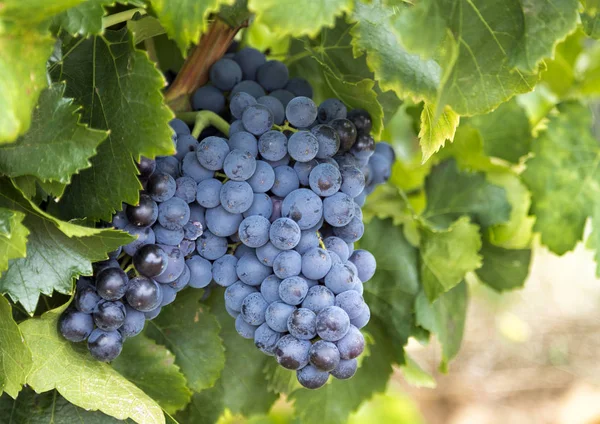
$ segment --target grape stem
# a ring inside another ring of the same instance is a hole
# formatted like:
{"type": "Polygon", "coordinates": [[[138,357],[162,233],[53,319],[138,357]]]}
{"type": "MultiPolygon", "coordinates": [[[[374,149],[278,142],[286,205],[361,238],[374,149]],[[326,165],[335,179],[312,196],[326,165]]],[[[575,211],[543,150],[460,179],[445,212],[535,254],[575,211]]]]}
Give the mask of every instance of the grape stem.
{"type": "Polygon", "coordinates": [[[211,126],[213,126],[228,137],[230,125],[222,118],[217,114],[211,111],[205,110],[195,112],[181,112],[176,115],[178,118],[189,124],[194,124],[192,135],[197,139],[203,130],[211,126]]]}
{"type": "Polygon", "coordinates": [[[137,13],[143,15],[147,13],[144,8],[134,8],[110,15],[102,18],[102,25],[104,29],[117,24],[125,22],[129,20],[137,13]]]}
{"type": "Polygon", "coordinates": [[[128,267],[124,269],[124,271],[126,274],[133,270],[135,271],[135,269],[133,263],[128,266],[128,267]]]}
{"type": "Polygon", "coordinates": [[[286,130],[294,133],[298,132],[298,129],[291,127],[287,121],[283,124],[285,125],[273,125],[273,128],[281,132],[286,131],[286,130]]]}

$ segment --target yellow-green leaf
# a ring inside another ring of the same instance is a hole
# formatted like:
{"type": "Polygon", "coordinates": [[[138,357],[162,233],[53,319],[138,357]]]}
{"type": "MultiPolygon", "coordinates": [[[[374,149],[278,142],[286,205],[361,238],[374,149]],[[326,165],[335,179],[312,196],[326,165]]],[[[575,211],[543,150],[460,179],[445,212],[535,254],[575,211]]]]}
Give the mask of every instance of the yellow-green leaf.
{"type": "Polygon", "coordinates": [[[445,106],[442,111],[437,111],[435,104],[426,103],[423,108],[421,119],[421,125],[419,135],[420,142],[423,154],[422,162],[425,162],[445,144],[446,140],[452,142],[461,117],[453,111],[449,106],[445,106]]]}

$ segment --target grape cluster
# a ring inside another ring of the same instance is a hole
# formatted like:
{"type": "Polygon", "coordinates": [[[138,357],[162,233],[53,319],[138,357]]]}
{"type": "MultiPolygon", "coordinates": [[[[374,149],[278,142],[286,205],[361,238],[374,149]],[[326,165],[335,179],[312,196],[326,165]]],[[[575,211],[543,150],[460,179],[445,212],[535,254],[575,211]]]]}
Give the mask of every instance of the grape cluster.
{"type": "Polygon", "coordinates": [[[274,60],[269,61],[257,50],[246,48],[217,62],[210,69],[210,84],[201,88],[192,96],[195,110],[211,110],[232,119],[228,138],[212,135],[205,138],[189,154],[198,184],[197,203],[205,209],[205,232],[197,248],[201,256],[212,261],[212,280],[225,288],[225,307],[235,321],[236,330],[242,337],[251,339],[262,352],[275,357],[282,367],[297,371],[297,379],[304,387],[315,389],[323,386],[331,375],[342,380],[352,377],[357,369],[357,358],[363,351],[365,342],[360,330],[369,321],[370,311],[362,296],[363,286],[375,273],[375,258],[367,251],[353,248],[364,232],[361,207],[368,193],[388,179],[395,158],[393,150],[386,142],[375,143],[370,134],[372,124],[370,115],[362,109],[348,110],[339,99],[328,99],[317,106],[312,99],[312,88],[305,79],[290,78],[285,64],[274,60]]]}

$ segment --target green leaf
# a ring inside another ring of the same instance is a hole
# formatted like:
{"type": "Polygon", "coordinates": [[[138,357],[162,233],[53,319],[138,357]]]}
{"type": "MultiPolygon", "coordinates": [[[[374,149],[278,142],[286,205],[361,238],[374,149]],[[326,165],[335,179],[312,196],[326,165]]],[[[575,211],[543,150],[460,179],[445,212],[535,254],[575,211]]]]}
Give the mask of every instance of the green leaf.
{"type": "Polygon", "coordinates": [[[583,49],[585,35],[580,28],[556,46],[555,53],[553,59],[545,61],[547,69],[542,73],[542,81],[548,85],[553,92],[562,97],[567,95],[576,82],[579,70],[576,71],[576,63],[583,49]]]}
{"type": "Polygon", "coordinates": [[[151,16],[146,15],[139,19],[135,19],[127,21],[127,26],[133,35],[133,43],[136,45],[148,39],[164,34],[165,30],[161,25],[159,20],[151,16]]]}
{"type": "Polygon", "coordinates": [[[423,153],[422,161],[425,162],[445,144],[446,140],[452,141],[460,120],[460,116],[454,112],[451,108],[447,106],[443,108],[443,112],[437,117],[436,105],[426,103],[423,109],[421,117],[421,125],[419,135],[420,142],[423,153]]]}
{"type": "Polygon", "coordinates": [[[163,309],[158,317],[148,322],[145,334],[158,343],[167,347],[175,356],[175,362],[187,379],[189,387],[195,391],[199,391],[213,386],[218,378],[225,363],[224,350],[219,337],[219,323],[204,304],[199,303],[204,291],[189,289],[178,297],[174,303],[163,309]]]}
{"type": "Polygon", "coordinates": [[[151,0],[150,2],[157,16],[170,38],[174,40],[185,57],[187,49],[191,43],[198,43],[200,37],[208,28],[208,18],[211,13],[218,11],[221,5],[231,5],[235,0],[151,0]]]}
{"type": "Polygon", "coordinates": [[[298,36],[307,35],[314,38],[322,27],[333,27],[337,16],[351,12],[353,5],[353,0],[320,0],[308,2],[273,0],[248,0],[248,6],[249,10],[255,13],[257,22],[267,25],[271,30],[277,33],[281,36],[288,35],[298,36]]]}
{"type": "Polygon", "coordinates": [[[532,213],[536,215],[534,230],[541,233],[542,243],[558,254],[562,254],[574,248],[577,242],[581,239],[586,219],[591,215],[600,193],[600,173],[597,168],[600,157],[600,150],[596,141],[591,132],[591,112],[579,103],[566,103],[558,106],[559,113],[549,118],[547,130],[541,133],[533,145],[534,156],[526,162],[526,169],[522,176],[532,195],[532,213]]]}
{"type": "Polygon", "coordinates": [[[133,423],[133,421],[128,419],[124,421],[114,418],[97,411],[87,411],[70,403],[63,397],[55,391],[51,391],[37,395],[33,390],[28,389],[21,392],[16,400],[11,399],[6,396],[0,397],[0,416],[9,418],[8,424],[37,424],[48,423],[65,424],[69,423],[92,424],[106,424],[133,423]]]}
{"type": "Polygon", "coordinates": [[[54,40],[48,35],[32,31],[20,33],[0,33],[0,50],[3,54],[0,58],[0,111],[0,144],[13,141],[21,134],[25,133],[29,128],[31,121],[31,113],[40,93],[47,86],[46,69],[46,62],[53,50],[54,40]]]}
{"type": "Polygon", "coordinates": [[[416,387],[435,388],[437,385],[435,380],[430,374],[425,371],[409,356],[405,354],[405,364],[400,367],[400,369],[405,380],[412,386],[416,387]]]}
{"type": "Polygon", "coordinates": [[[72,182],[67,188],[59,205],[64,215],[70,218],[74,217],[109,220],[114,212],[121,209],[122,202],[136,205],[141,187],[137,177],[137,168],[134,162],[142,156],[150,157],[173,154],[172,131],[167,123],[174,116],[165,105],[160,90],[164,83],[164,79],[145,53],[134,48],[131,38],[127,30],[107,31],[105,35],[82,40],[78,39],[68,43],[64,48],[63,59],[52,68],[53,80],[65,80],[67,84],[67,96],[75,98],[84,108],[83,121],[95,128],[111,130],[108,138],[99,146],[97,155],[92,158],[92,167],[81,172],[73,178],[72,182]]]}
{"type": "Polygon", "coordinates": [[[423,216],[427,221],[446,229],[452,222],[464,215],[469,215],[476,223],[485,228],[501,223],[507,222],[510,218],[511,206],[507,199],[506,190],[487,181],[484,173],[459,171],[454,160],[448,160],[434,167],[426,180],[427,206],[423,216]]]}
{"type": "Polygon", "coordinates": [[[499,106],[494,112],[469,118],[466,124],[476,128],[479,132],[483,141],[483,148],[486,155],[500,158],[512,163],[518,163],[520,158],[529,152],[532,139],[530,123],[524,109],[517,103],[516,99],[514,99],[499,106]]]}
{"type": "Polygon", "coordinates": [[[15,211],[3,208],[0,208],[0,275],[8,269],[8,265],[10,260],[26,257],[26,244],[29,231],[22,223],[26,215],[21,212],[15,211]]]}
{"type": "Polygon", "coordinates": [[[66,294],[72,293],[72,279],[80,275],[92,275],[92,262],[107,259],[107,253],[132,240],[131,236],[123,232],[114,230],[89,228],[58,220],[42,211],[23,197],[21,193],[6,179],[0,179],[0,206],[15,209],[27,215],[23,222],[30,232],[27,242],[27,257],[10,261],[9,269],[0,278],[0,293],[7,293],[16,302],[20,302],[29,313],[34,312],[40,293],[51,295],[53,290],[66,294]]]}
{"type": "Polygon", "coordinates": [[[425,294],[431,302],[460,283],[467,272],[473,271],[481,266],[481,257],[478,253],[481,248],[482,244],[478,226],[469,222],[469,218],[465,216],[457,220],[447,230],[435,230],[425,226],[421,226],[421,243],[420,247],[421,263],[421,278],[425,294]]]}
{"type": "Polygon", "coordinates": [[[217,423],[224,409],[223,402],[223,388],[218,382],[213,388],[201,391],[192,395],[191,402],[184,411],[179,412],[175,418],[181,423],[208,424],[212,424],[217,423]]]}
{"type": "Polygon", "coordinates": [[[92,358],[85,345],[69,342],[60,335],[57,329],[58,319],[64,308],[59,308],[43,314],[41,318],[28,319],[20,324],[20,328],[33,356],[33,366],[26,383],[38,393],[55,389],[70,402],[86,410],[97,410],[119,419],[129,418],[141,423],[164,423],[165,419],[161,408],[141,390],[116,371],[108,364],[100,362],[92,358]]]}
{"type": "Polygon", "coordinates": [[[23,385],[26,383],[26,378],[32,366],[32,356],[30,351],[25,342],[17,324],[13,319],[12,314],[12,309],[6,297],[0,296],[0,368],[2,371],[0,374],[0,393],[5,392],[13,398],[16,398],[23,385]]]}
{"type": "Polygon", "coordinates": [[[32,123],[28,132],[12,144],[0,147],[0,173],[13,177],[28,175],[32,175],[42,180],[52,180],[68,184],[72,175],[80,170],[92,166],[89,160],[96,152],[96,147],[108,136],[107,132],[90,129],[86,126],[78,123],[80,116],[77,112],[80,107],[73,105],[72,99],[63,98],[65,84],[54,84],[48,89],[43,91],[32,116],[32,123]]]}
{"type": "Polygon", "coordinates": [[[157,402],[165,411],[172,414],[184,408],[190,401],[192,393],[186,386],[186,380],[179,368],[174,362],[176,357],[170,351],[141,334],[135,337],[127,339],[124,345],[123,350],[117,359],[111,365],[119,372],[157,402]]]}
{"type": "Polygon", "coordinates": [[[482,282],[487,285],[498,291],[510,290],[523,287],[529,272],[529,268],[531,260],[531,249],[507,249],[496,246],[485,240],[482,248],[480,252],[483,258],[482,266],[475,272],[482,282]]]}
{"type": "Polygon", "coordinates": [[[442,295],[434,303],[429,303],[424,291],[418,295],[415,306],[417,323],[431,332],[436,334],[438,339],[442,345],[442,360],[440,366],[441,372],[447,372],[447,368],[449,361],[453,359],[459,351],[463,336],[465,322],[468,302],[468,287],[464,281],[442,295]]]}
{"type": "Polygon", "coordinates": [[[53,0],[51,3],[43,0],[30,0],[26,1],[16,0],[4,0],[0,9],[0,19],[8,21],[18,22],[22,24],[29,25],[40,23],[61,12],[75,6],[85,0],[53,0]]]}

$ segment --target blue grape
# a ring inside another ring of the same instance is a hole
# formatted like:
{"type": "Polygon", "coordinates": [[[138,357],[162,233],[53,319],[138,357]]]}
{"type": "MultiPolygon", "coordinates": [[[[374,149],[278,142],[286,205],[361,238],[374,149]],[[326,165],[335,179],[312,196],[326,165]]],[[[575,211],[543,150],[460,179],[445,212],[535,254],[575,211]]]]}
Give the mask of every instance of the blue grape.
{"type": "Polygon", "coordinates": [[[342,227],[350,222],[354,217],[355,212],[354,203],[351,197],[343,193],[339,192],[323,200],[323,215],[326,222],[333,227],[342,227]]]}
{"type": "Polygon", "coordinates": [[[257,292],[253,292],[244,298],[241,306],[240,315],[248,324],[258,326],[265,322],[265,312],[268,306],[268,304],[263,297],[261,293],[257,292]]]}
{"type": "Polygon", "coordinates": [[[253,194],[252,189],[248,183],[244,181],[227,181],[222,187],[220,193],[220,198],[221,204],[225,210],[231,213],[243,213],[251,207],[253,200],[253,194]]]}
{"type": "Polygon", "coordinates": [[[88,314],[91,314],[102,299],[98,294],[93,286],[89,285],[84,287],[77,287],[74,302],[76,307],[78,311],[88,314]]]}
{"type": "Polygon", "coordinates": [[[254,81],[248,80],[244,80],[237,84],[230,92],[230,96],[234,96],[236,94],[240,92],[244,92],[249,94],[255,98],[258,98],[266,95],[265,91],[259,84],[254,81]]]}
{"type": "Polygon", "coordinates": [[[197,204],[191,204],[189,205],[190,209],[190,222],[198,222],[204,227],[206,227],[205,212],[205,208],[202,207],[197,204]]]}
{"type": "Polygon", "coordinates": [[[354,166],[358,167],[358,162],[356,158],[350,153],[342,153],[344,154],[339,154],[335,155],[333,159],[337,162],[341,169],[342,168],[346,166],[354,166]]]}
{"type": "Polygon", "coordinates": [[[299,305],[303,301],[307,294],[308,290],[308,285],[305,279],[299,276],[295,276],[284,279],[281,283],[279,287],[279,295],[282,300],[286,303],[290,305],[299,305]]]}
{"type": "Polygon", "coordinates": [[[303,254],[302,259],[302,272],[304,276],[310,279],[317,280],[324,278],[330,270],[332,265],[332,259],[327,251],[319,247],[315,247],[303,254]]]}
{"type": "Polygon", "coordinates": [[[141,227],[145,227],[153,225],[157,218],[159,210],[155,201],[151,199],[148,195],[141,194],[137,205],[127,205],[126,212],[129,223],[135,226],[141,227]]]}
{"type": "Polygon", "coordinates": [[[269,97],[270,96],[277,98],[282,104],[284,108],[286,108],[288,104],[295,96],[293,93],[287,90],[283,89],[279,89],[273,91],[269,93],[269,97]]]}
{"type": "Polygon", "coordinates": [[[357,137],[357,129],[351,121],[347,119],[334,119],[328,123],[337,133],[340,140],[340,144],[339,149],[340,152],[348,152],[351,148],[355,142],[357,137]]]}
{"type": "Polygon", "coordinates": [[[284,88],[290,92],[295,96],[301,96],[311,98],[313,97],[313,92],[312,88],[310,84],[306,79],[298,77],[290,78],[284,88]]]}
{"type": "Polygon", "coordinates": [[[251,133],[258,136],[263,134],[271,129],[274,123],[274,117],[270,110],[266,106],[259,104],[248,106],[244,111],[242,117],[242,121],[246,130],[251,133]]]}
{"type": "Polygon", "coordinates": [[[367,195],[366,191],[363,190],[359,195],[355,197],[355,201],[359,206],[363,206],[365,204],[367,195]]]}
{"type": "Polygon", "coordinates": [[[267,107],[271,112],[273,116],[274,122],[275,124],[279,125],[283,124],[285,117],[285,110],[280,100],[275,97],[268,95],[270,96],[263,96],[258,98],[257,102],[267,107]]]}
{"type": "Polygon", "coordinates": [[[146,191],[151,198],[156,202],[163,202],[169,199],[175,195],[177,186],[176,181],[171,175],[160,172],[155,172],[149,179],[146,187],[146,191]]]}
{"type": "Polygon", "coordinates": [[[348,379],[354,376],[357,370],[358,366],[357,359],[352,359],[348,360],[340,360],[339,365],[335,369],[331,371],[331,375],[338,379],[348,379]]]}
{"type": "Polygon", "coordinates": [[[177,151],[175,155],[175,158],[180,161],[184,158],[187,153],[195,151],[199,143],[196,138],[191,135],[179,135],[177,141],[177,151]]]}
{"type": "Polygon", "coordinates": [[[288,317],[287,328],[291,335],[302,340],[312,340],[316,335],[316,314],[312,310],[305,308],[298,308],[288,317]]]}
{"type": "Polygon", "coordinates": [[[354,325],[350,325],[348,330],[345,336],[336,342],[336,346],[337,346],[340,353],[340,358],[345,360],[357,358],[364,351],[365,343],[364,337],[360,331],[354,325]]]}
{"type": "Polygon", "coordinates": [[[249,253],[255,253],[255,249],[253,249],[243,244],[240,244],[235,248],[234,255],[238,260],[245,255],[249,253]]]}
{"type": "Polygon", "coordinates": [[[177,179],[176,182],[176,189],[175,196],[180,198],[184,200],[188,204],[193,202],[196,198],[196,194],[197,186],[196,182],[190,177],[185,176],[177,179]]]}
{"type": "Polygon", "coordinates": [[[212,267],[211,263],[207,260],[199,256],[192,256],[191,258],[185,261],[185,263],[189,269],[190,273],[189,286],[193,288],[204,288],[208,286],[212,279],[212,267]]]}
{"type": "Polygon", "coordinates": [[[216,171],[222,169],[226,156],[229,154],[230,150],[226,140],[220,137],[210,136],[201,141],[196,151],[196,155],[199,162],[203,167],[209,170],[216,171]]]}
{"type": "Polygon", "coordinates": [[[309,288],[308,292],[306,297],[302,303],[302,308],[306,308],[311,310],[316,313],[318,313],[325,308],[330,306],[334,306],[335,296],[331,290],[324,286],[320,285],[316,285],[309,288]]]}
{"type": "Polygon", "coordinates": [[[319,163],[314,159],[307,162],[296,162],[293,167],[299,179],[300,184],[303,186],[309,186],[309,177],[310,173],[319,163]]]}
{"type": "Polygon", "coordinates": [[[174,179],[178,178],[180,172],[179,167],[179,162],[177,158],[173,156],[160,156],[156,158],[156,168],[155,172],[164,173],[171,175],[174,179]]]}
{"type": "Polygon", "coordinates": [[[189,221],[190,211],[188,204],[184,200],[174,197],[162,203],[158,207],[158,222],[164,227],[171,230],[180,229],[189,221]]]}
{"type": "Polygon", "coordinates": [[[226,254],[214,261],[212,268],[212,272],[214,281],[218,284],[223,287],[228,287],[237,281],[238,279],[236,271],[236,267],[238,260],[234,255],[226,254]]]}
{"type": "Polygon", "coordinates": [[[194,241],[203,233],[204,229],[200,221],[192,221],[191,218],[189,222],[184,225],[183,229],[183,233],[184,237],[187,241],[194,241]]]}
{"type": "Polygon", "coordinates": [[[296,97],[289,102],[286,107],[286,117],[290,124],[298,128],[307,128],[314,122],[317,117],[317,108],[314,102],[310,98],[301,96],[300,97],[296,97]]]}
{"type": "Polygon", "coordinates": [[[324,101],[319,105],[318,112],[318,116],[319,122],[323,123],[327,123],[335,119],[345,119],[347,116],[347,110],[345,105],[338,99],[333,98],[329,98],[324,101]]]}
{"type": "Polygon", "coordinates": [[[173,130],[174,130],[177,135],[187,135],[191,134],[190,129],[186,123],[180,119],[174,118],[169,122],[169,124],[173,130]]]}
{"type": "Polygon", "coordinates": [[[365,177],[363,173],[357,167],[353,166],[346,166],[341,168],[342,184],[340,190],[344,193],[348,195],[353,198],[357,196],[364,190],[365,186],[365,177]]]}
{"type": "Polygon", "coordinates": [[[253,201],[251,206],[248,210],[243,213],[243,216],[246,217],[257,215],[264,217],[268,219],[271,217],[273,209],[273,204],[270,198],[267,194],[263,193],[255,193],[253,197],[253,201]]]}
{"type": "Polygon", "coordinates": [[[226,254],[227,250],[227,239],[224,237],[220,237],[215,235],[211,232],[207,230],[197,239],[196,244],[197,251],[199,255],[206,259],[211,260],[215,260],[226,254]]]}
{"type": "Polygon", "coordinates": [[[238,83],[242,80],[242,71],[239,65],[234,60],[223,58],[213,64],[210,69],[209,74],[210,81],[214,86],[223,91],[229,91],[238,83]]]}
{"type": "Polygon", "coordinates": [[[294,306],[285,303],[281,301],[276,300],[269,305],[265,313],[265,317],[266,323],[272,330],[279,332],[288,332],[287,325],[289,317],[296,309],[294,306]]]}
{"type": "Polygon", "coordinates": [[[242,129],[242,130],[235,133],[231,135],[228,141],[229,146],[232,151],[236,149],[243,151],[248,152],[254,157],[256,158],[258,154],[258,143],[254,135],[242,129]]]}
{"type": "Polygon", "coordinates": [[[301,236],[300,240],[298,244],[295,248],[296,251],[302,255],[311,249],[319,246],[319,238],[316,231],[310,230],[306,230],[301,232],[301,236]]]}
{"type": "Polygon", "coordinates": [[[148,277],[154,277],[160,275],[165,271],[168,261],[168,257],[165,251],[157,245],[144,245],[137,250],[132,259],[133,264],[137,272],[148,277]]]}
{"type": "Polygon", "coordinates": [[[257,328],[254,337],[255,346],[264,353],[270,356],[274,356],[274,351],[280,338],[281,338],[282,334],[278,332],[274,331],[265,323],[257,328]]]}
{"type": "Polygon", "coordinates": [[[369,159],[369,165],[371,176],[371,182],[377,185],[382,184],[389,180],[391,173],[391,168],[387,158],[380,154],[374,153],[369,159]]]}
{"type": "Polygon", "coordinates": [[[118,301],[103,301],[98,304],[96,309],[92,315],[95,325],[102,330],[109,331],[117,330],[123,324],[126,315],[126,311],[123,303],[118,301]]]}
{"type": "Polygon", "coordinates": [[[301,255],[297,252],[293,250],[287,250],[281,252],[275,259],[273,263],[273,271],[277,277],[283,279],[298,275],[299,275],[301,271],[302,259],[301,255]]]}
{"type": "Polygon", "coordinates": [[[284,335],[278,342],[274,352],[278,363],[284,368],[292,370],[296,370],[305,367],[308,363],[308,353],[311,346],[310,341],[304,340],[300,340],[291,335],[284,335]]]}
{"type": "Polygon", "coordinates": [[[129,282],[129,278],[121,268],[117,267],[109,267],[96,274],[96,290],[98,295],[104,299],[114,301],[122,298],[127,290],[127,286],[129,282]]]}
{"type": "Polygon", "coordinates": [[[232,135],[243,131],[245,132],[245,128],[243,126],[241,119],[238,119],[231,123],[228,136],[229,134],[230,138],[232,135]]]}
{"type": "Polygon", "coordinates": [[[123,337],[118,331],[107,331],[97,328],[89,335],[87,344],[89,352],[96,360],[104,362],[109,362],[115,359],[122,351],[123,337]]]}
{"type": "Polygon", "coordinates": [[[182,171],[183,175],[191,178],[197,183],[198,183],[206,179],[213,178],[214,172],[203,167],[198,160],[196,152],[191,152],[186,155],[182,163],[182,171]]]}
{"type": "Polygon", "coordinates": [[[269,164],[272,168],[276,168],[280,166],[286,166],[290,164],[290,158],[289,154],[286,153],[284,157],[280,160],[276,161],[265,160],[265,162],[269,164]]]}
{"type": "Polygon", "coordinates": [[[371,253],[367,251],[362,249],[358,249],[353,252],[349,260],[356,266],[358,273],[358,277],[363,283],[371,279],[375,273],[376,269],[376,262],[375,257],[371,253]]]}
{"type": "Polygon", "coordinates": [[[264,264],[272,267],[275,259],[279,254],[282,250],[275,247],[270,241],[264,245],[256,249],[256,255],[259,260],[264,264]]]}
{"type": "Polygon", "coordinates": [[[160,305],[161,307],[170,304],[175,300],[177,291],[168,285],[167,286],[166,284],[161,286],[162,294],[162,301],[160,305]]]}
{"type": "Polygon", "coordinates": [[[66,310],[61,316],[59,322],[59,329],[64,338],[72,342],[80,342],[88,338],[88,337],[94,328],[94,324],[92,316],[86,313],[70,310],[66,310]]]}
{"type": "MultiPolygon", "coordinates": [[[[129,223],[126,216],[125,210],[121,210],[116,213],[113,217],[111,223],[112,221],[112,226],[117,229],[124,229],[129,223]]],[[[274,180],[274,175],[273,178],[274,180]]]]}
{"type": "Polygon", "coordinates": [[[265,278],[271,274],[271,269],[263,264],[256,256],[254,253],[247,253],[239,259],[236,266],[236,270],[238,277],[242,282],[251,286],[259,286],[265,278]]]}
{"type": "Polygon", "coordinates": [[[221,206],[220,206],[206,210],[206,227],[214,234],[221,237],[227,237],[236,233],[243,218],[242,213],[230,213],[221,206]]]}
{"type": "Polygon", "coordinates": [[[297,245],[300,240],[301,234],[301,230],[296,222],[288,218],[279,218],[272,223],[270,230],[270,240],[273,245],[279,249],[284,250],[292,249],[297,245]]]}
{"type": "Polygon", "coordinates": [[[254,173],[256,169],[256,159],[248,152],[236,149],[231,151],[226,157],[223,168],[226,175],[233,181],[244,181],[250,178],[254,173]]]}
{"type": "Polygon", "coordinates": [[[334,343],[323,340],[319,340],[311,346],[309,353],[309,363],[322,371],[332,371],[340,364],[340,354],[338,349],[334,343]]]}
{"type": "MultiPolygon", "coordinates": [[[[94,274],[97,274],[103,271],[104,269],[109,268],[119,268],[119,264],[116,260],[112,259],[108,260],[107,260],[99,262],[93,264],[93,268],[94,274]]],[[[93,284],[90,281],[89,284],[93,284]]]]}
{"type": "Polygon", "coordinates": [[[255,193],[264,193],[271,189],[275,181],[275,173],[272,167],[267,163],[263,161],[259,160],[256,163],[256,169],[254,173],[247,181],[250,185],[252,189],[255,193]]]}
{"type": "Polygon", "coordinates": [[[274,169],[275,175],[275,181],[273,186],[271,189],[272,193],[276,195],[281,197],[285,197],[293,191],[299,189],[299,182],[298,177],[294,170],[288,166],[279,166],[274,169]]]}
{"type": "Polygon", "coordinates": [[[145,312],[144,311],[145,319],[148,320],[152,320],[157,317],[160,313],[162,309],[162,308],[160,305],[158,306],[152,310],[145,312]]]}
{"type": "Polygon", "coordinates": [[[193,111],[194,110],[209,110],[215,113],[220,114],[225,108],[225,98],[222,92],[216,87],[206,85],[199,88],[193,93],[191,101],[193,111]]]}
{"type": "Polygon", "coordinates": [[[375,148],[375,144],[374,140],[371,136],[366,133],[359,133],[355,142],[350,151],[357,159],[361,160],[368,160],[374,152],[375,148]]]}
{"type": "Polygon", "coordinates": [[[393,165],[396,159],[396,155],[391,145],[386,142],[381,141],[381,142],[376,143],[375,148],[375,154],[382,155],[386,159],[389,164],[389,168],[393,165]]]}
{"type": "Polygon", "coordinates": [[[198,204],[206,208],[212,208],[216,207],[220,205],[220,193],[222,184],[219,180],[212,178],[201,181],[197,185],[197,192],[196,197],[198,204]]]}
{"type": "Polygon", "coordinates": [[[253,248],[257,248],[262,246],[269,242],[269,230],[271,225],[268,219],[259,215],[252,215],[243,220],[239,227],[238,233],[241,241],[246,245],[253,248]]]}
{"type": "Polygon", "coordinates": [[[288,142],[288,152],[291,158],[299,162],[308,162],[315,158],[319,149],[319,142],[315,136],[310,131],[299,131],[291,135],[288,142]]]}
{"type": "Polygon", "coordinates": [[[329,306],[319,312],[316,319],[316,326],[317,334],[324,340],[334,342],[340,340],[348,333],[350,326],[350,320],[345,311],[338,307],[334,306],[329,306]]]}
{"type": "Polygon", "coordinates": [[[137,335],[143,330],[145,322],[145,317],[144,313],[135,309],[128,305],[125,305],[126,313],[125,319],[122,325],[118,330],[123,337],[132,337],[137,335]]]}
{"type": "Polygon", "coordinates": [[[287,66],[281,62],[276,60],[272,60],[263,64],[257,69],[256,76],[257,81],[266,91],[273,91],[277,89],[282,89],[288,81],[289,77],[289,72],[287,66]]]}
{"type": "Polygon", "coordinates": [[[234,59],[238,64],[242,70],[243,80],[254,80],[256,76],[257,69],[266,62],[266,58],[263,53],[253,48],[245,47],[234,54],[234,59]]]}
{"type": "Polygon", "coordinates": [[[327,163],[323,163],[316,166],[311,172],[309,178],[309,183],[312,190],[319,195],[325,197],[331,196],[338,192],[341,186],[342,180],[340,171],[333,165],[327,163]]]}
{"type": "Polygon", "coordinates": [[[365,303],[365,306],[361,314],[357,317],[351,320],[351,324],[356,327],[360,329],[367,325],[370,319],[370,311],[369,307],[365,303]]]}
{"type": "Polygon", "coordinates": [[[317,389],[325,385],[329,378],[329,372],[320,371],[315,367],[311,365],[308,365],[303,368],[297,371],[297,378],[300,384],[304,387],[308,389],[317,389]]]}
{"type": "Polygon", "coordinates": [[[356,318],[364,312],[365,303],[363,297],[359,293],[354,290],[348,290],[337,295],[335,299],[335,306],[337,306],[344,310],[348,315],[351,320],[356,318]]]}
{"type": "Polygon", "coordinates": [[[124,231],[137,238],[128,244],[123,246],[123,249],[128,255],[133,256],[138,249],[142,246],[148,244],[155,244],[155,235],[152,229],[149,227],[142,228],[134,226],[130,224],[124,228],[124,231]]]}
{"type": "Polygon", "coordinates": [[[258,148],[259,152],[264,159],[270,161],[277,161],[283,159],[287,153],[287,145],[288,141],[286,136],[282,133],[274,130],[270,130],[261,135],[258,141],[258,148]]]}
{"type": "Polygon", "coordinates": [[[246,339],[254,339],[255,331],[256,333],[257,326],[251,325],[246,322],[243,318],[241,314],[235,318],[235,329],[239,335],[246,339]]]}
{"type": "Polygon", "coordinates": [[[257,288],[247,285],[240,281],[236,281],[235,283],[226,288],[224,296],[225,296],[225,302],[226,306],[235,311],[239,312],[241,309],[243,301],[249,294],[257,292],[257,288]]]}
{"type": "Polygon", "coordinates": [[[328,125],[317,125],[311,129],[311,133],[315,136],[318,141],[318,151],[316,157],[320,159],[332,158],[338,151],[340,147],[340,139],[336,130],[332,127],[328,125]]]}
{"type": "Polygon", "coordinates": [[[302,188],[290,192],[285,198],[282,204],[282,216],[289,218],[295,221],[301,230],[306,230],[311,228],[318,224],[323,214],[323,203],[319,196],[310,190],[302,188]]]}
{"type": "Polygon", "coordinates": [[[346,225],[342,227],[337,227],[333,229],[335,235],[347,242],[355,242],[359,240],[364,233],[364,225],[362,221],[356,217],[353,217],[351,221],[346,225]]]}
{"type": "Polygon", "coordinates": [[[185,264],[184,269],[182,273],[178,278],[171,282],[167,284],[171,287],[177,291],[181,291],[184,288],[188,286],[191,276],[191,272],[187,264],[185,264]]]}
{"type": "Polygon", "coordinates": [[[175,280],[183,273],[185,266],[185,258],[183,252],[178,247],[159,244],[158,246],[167,254],[167,264],[165,270],[159,275],[154,277],[154,280],[160,283],[169,283],[175,280]]]}
{"type": "Polygon", "coordinates": [[[324,239],[323,241],[325,246],[327,250],[331,252],[335,252],[339,257],[342,263],[344,263],[348,260],[349,256],[349,251],[347,243],[338,237],[332,236],[324,239]]]}
{"type": "Polygon", "coordinates": [[[270,304],[277,301],[281,300],[279,296],[279,285],[281,280],[272,274],[263,280],[260,287],[260,291],[266,301],[270,304]]]}
{"type": "Polygon", "coordinates": [[[325,277],[325,284],[333,293],[338,294],[353,288],[355,282],[354,280],[355,274],[353,270],[345,264],[341,265],[337,264],[332,266],[329,272],[325,277]]]}
{"type": "Polygon", "coordinates": [[[257,104],[257,100],[251,95],[245,92],[239,92],[230,97],[230,110],[232,115],[237,119],[241,119],[244,111],[247,107],[253,105],[257,104]]]}
{"type": "Polygon", "coordinates": [[[184,232],[183,228],[172,230],[167,229],[159,224],[155,224],[153,228],[154,234],[155,232],[156,243],[174,246],[176,246],[180,244],[184,237],[184,232]]]}
{"type": "Polygon", "coordinates": [[[347,115],[347,119],[353,122],[357,130],[367,134],[371,132],[372,126],[372,120],[370,114],[366,110],[362,109],[352,109],[347,115]]]}

